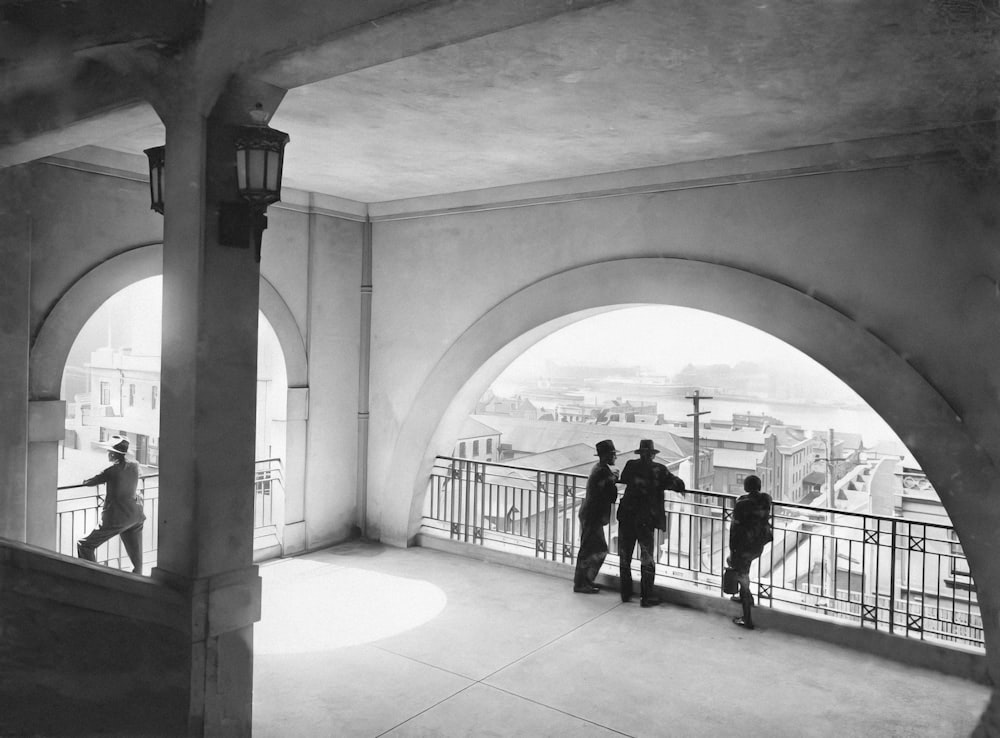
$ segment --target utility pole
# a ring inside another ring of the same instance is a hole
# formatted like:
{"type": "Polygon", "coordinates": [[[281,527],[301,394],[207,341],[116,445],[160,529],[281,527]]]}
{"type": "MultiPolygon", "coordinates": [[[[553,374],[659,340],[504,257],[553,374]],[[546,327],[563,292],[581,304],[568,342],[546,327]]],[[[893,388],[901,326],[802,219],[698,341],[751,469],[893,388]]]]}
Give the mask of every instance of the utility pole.
{"type": "Polygon", "coordinates": [[[834,430],[829,428],[828,432],[827,455],[827,460],[828,504],[829,509],[835,509],[836,497],[834,490],[835,478],[834,459],[832,455],[834,447],[834,430]]]}
{"type": "Polygon", "coordinates": [[[831,427],[828,431],[828,437],[826,442],[827,456],[822,460],[826,462],[828,492],[827,497],[827,506],[829,510],[830,529],[829,545],[826,549],[826,560],[825,567],[827,574],[825,591],[830,600],[836,599],[836,577],[837,545],[835,519],[836,496],[835,489],[835,462],[843,459],[834,457],[834,431],[831,427]]]}
{"type": "Polygon", "coordinates": [[[714,399],[712,396],[701,396],[699,390],[695,389],[692,396],[686,396],[686,399],[693,400],[694,412],[687,414],[689,417],[693,416],[693,460],[692,487],[697,489],[699,485],[700,473],[700,415],[708,414],[712,411],[700,411],[700,401],[714,399]]]}
{"type": "MultiPolygon", "coordinates": [[[[693,428],[693,444],[692,489],[699,489],[700,471],[700,416],[711,411],[700,411],[700,400],[705,399],[714,399],[710,397],[702,397],[696,388],[692,396],[686,396],[686,399],[692,399],[694,407],[694,412],[687,415],[694,417],[693,428]]],[[[696,572],[700,571],[702,556],[702,535],[701,522],[697,515],[692,514],[691,527],[691,569],[696,572]]]]}

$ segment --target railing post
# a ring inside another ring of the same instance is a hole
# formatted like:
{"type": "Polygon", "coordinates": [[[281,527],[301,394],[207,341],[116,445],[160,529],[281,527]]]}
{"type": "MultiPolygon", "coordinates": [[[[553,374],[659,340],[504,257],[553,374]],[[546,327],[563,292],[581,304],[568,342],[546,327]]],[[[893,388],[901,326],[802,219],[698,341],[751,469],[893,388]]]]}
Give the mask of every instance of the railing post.
{"type": "MultiPolygon", "coordinates": [[[[892,520],[891,525],[892,536],[891,540],[890,557],[891,564],[889,602],[889,633],[895,633],[895,616],[897,557],[897,525],[895,520],[892,520]]],[[[877,596],[876,598],[876,607],[877,605],[877,596]]]]}
{"type": "Polygon", "coordinates": [[[483,510],[483,506],[481,497],[484,497],[485,487],[485,464],[478,462],[474,464],[473,477],[473,543],[475,543],[477,538],[482,542],[483,510]],[[482,479],[482,486],[479,484],[482,479]]]}
{"type": "Polygon", "coordinates": [[[556,560],[557,549],[558,523],[559,514],[558,509],[559,504],[560,482],[562,475],[557,472],[553,474],[552,479],[551,504],[550,506],[552,513],[552,522],[550,530],[551,543],[550,552],[550,560],[556,560]]]}
{"type": "MultiPolygon", "coordinates": [[[[542,554],[544,559],[544,533],[540,534],[540,530],[541,520],[541,511],[542,489],[544,485],[544,472],[538,471],[536,475],[535,500],[535,506],[536,514],[534,520],[535,555],[542,554]]],[[[529,506],[529,520],[531,519],[530,512],[530,503],[529,506]]]]}
{"type": "Polygon", "coordinates": [[[470,499],[472,494],[471,483],[473,478],[472,471],[472,462],[463,462],[465,480],[464,481],[464,493],[463,516],[464,520],[463,533],[463,541],[468,542],[469,535],[470,515],[470,499]]]}

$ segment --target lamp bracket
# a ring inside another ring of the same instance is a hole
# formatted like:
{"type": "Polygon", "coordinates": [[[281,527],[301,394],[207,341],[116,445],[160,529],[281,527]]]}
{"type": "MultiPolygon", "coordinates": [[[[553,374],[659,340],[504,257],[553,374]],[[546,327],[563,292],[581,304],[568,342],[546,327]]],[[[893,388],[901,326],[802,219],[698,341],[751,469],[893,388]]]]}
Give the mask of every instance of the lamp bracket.
{"type": "Polygon", "coordinates": [[[238,248],[250,248],[253,244],[255,251],[255,256],[259,262],[262,233],[267,227],[267,217],[265,213],[266,206],[262,208],[253,206],[246,202],[224,202],[219,204],[219,220],[218,241],[220,245],[238,248]]]}

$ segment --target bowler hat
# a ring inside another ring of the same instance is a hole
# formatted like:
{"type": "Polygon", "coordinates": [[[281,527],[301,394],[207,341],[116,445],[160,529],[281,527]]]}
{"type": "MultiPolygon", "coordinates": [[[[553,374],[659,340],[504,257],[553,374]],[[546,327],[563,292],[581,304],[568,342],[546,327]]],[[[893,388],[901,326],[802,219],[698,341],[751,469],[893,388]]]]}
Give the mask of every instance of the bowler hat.
{"type": "Polygon", "coordinates": [[[637,454],[643,451],[651,451],[654,455],[660,452],[654,447],[654,443],[652,439],[642,439],[639,444],[639,448],[632,452],[637,454]]]}
{"type": "Polygon", "coordinates": [[[127,454],[128,452],[130,443],[128,439],[117,435],[112,437],[107,443],[101,444],[110,451],[122,454],[127,454]]]}
{"type": "Polygon", "coordinates": [[[599,456],[609,453],[618,453],[614,446],[613,441],[609,440],[602,440],[596,444],[596,455],[599,456]]]}

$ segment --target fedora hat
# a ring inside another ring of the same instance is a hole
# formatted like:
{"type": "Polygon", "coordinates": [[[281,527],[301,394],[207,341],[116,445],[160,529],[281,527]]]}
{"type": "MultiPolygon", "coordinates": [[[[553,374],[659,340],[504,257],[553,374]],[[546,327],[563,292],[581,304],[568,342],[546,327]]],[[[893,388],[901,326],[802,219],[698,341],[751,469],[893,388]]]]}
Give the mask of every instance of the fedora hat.
{"type": "Polygon", "coordinates": [[[130,443],[128,439],[121,436],[115,435],[107,442],[100,445],[107,449],[107,450],[122,454],[127,454],[129,449],[130,443]]]}
{"type": "Polygon", "coordinates": [[[618,453],[614,445],[612,440],[602,440],[596,444],[596,456],[600,456],[607,453],[618,453]]]}
{"type": "Polygon", "coordinates": [[[654,455],[659,453],[659,450],[655,449],[653,439],[642,439],[639,444],[639,448],[632,452],[637,454],[643,451],[651,451],[654,455]]]}

